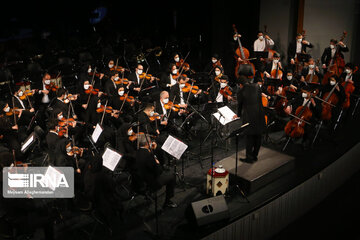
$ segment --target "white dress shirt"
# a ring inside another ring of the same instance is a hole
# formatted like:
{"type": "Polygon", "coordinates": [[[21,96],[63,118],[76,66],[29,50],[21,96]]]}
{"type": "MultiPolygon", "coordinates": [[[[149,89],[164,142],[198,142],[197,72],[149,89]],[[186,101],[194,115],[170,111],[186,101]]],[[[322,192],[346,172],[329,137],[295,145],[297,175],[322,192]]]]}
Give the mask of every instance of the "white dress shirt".
{"type": "Polygon", "coordinates": [[[266,40],[268,45],[268,46],[272,46],[274,45],[274,41],[272,39],[268,40],[264,38],[263,40],[258,39],[254,41],[254,51],[265,51],[266,45],[266,40]]]}

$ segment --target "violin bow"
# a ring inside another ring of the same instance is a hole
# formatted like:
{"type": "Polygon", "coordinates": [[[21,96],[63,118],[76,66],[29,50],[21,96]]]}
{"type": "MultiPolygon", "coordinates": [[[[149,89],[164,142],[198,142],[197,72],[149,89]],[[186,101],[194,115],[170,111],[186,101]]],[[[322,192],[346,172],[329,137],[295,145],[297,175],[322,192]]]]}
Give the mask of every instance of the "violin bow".
{"type": "MultiPolygon", "coordinates": [[[[94,77],[96,73],[96,69],[97,69],[95,66],[94,71],[91,82],[92,88],[94,85],[94,77]]],[[[89,94],[86,105],[87,105],[87,109],[88,107],[88,105],[92,94],[90,92],[89,94]]]]}
{"type": "MultiPolygon", "coordinates": [[[[77,156],[76,151],[74,151],[74,157],[76,165],[77,171],[78,169],[81,170],[79,168],[77,156]]],[[[74,149],[75,147],[75,139],[73,134],[72,136],[72,143],[74,149]]]]}
{"type": "MultiPolygon", "coordinates": [[[[216,63],[215,66],[214,65],[210,71],[209,71],[208,75],[210,75],[213,70],[217,67],[216,63]]],[[[217,61],[220,62],[222,60],[220,59],[217,61]]]]}
{"type": "Polygon", "coordinates": [[[138,92],[140,92],[143,84],[145,80],[147,74],[150,67],[148,67],[145,74],[143,79],[142,80],[141,84],[140,85],[140,91],[138,92]]]}
{"type": "Polygon", "coordinates": [[[15,107],[14,98],[16,97],[12,96],[13,110],[12,109],[14,118],[14,124],[17,125],[17,123],[15,111],[15,107]]]}
{"type": "Polygon", "coordinates": [[[128,92],[127,92],[125,97],[124,98],[123,102],[119,110],[119,112],[120,114],[123,107],[125,102],[128,97],[129,89],[128,92]]]}
{"type": "MultiPolygon", "coordinates": [[[[172,110],[172,106],[169,111],[169,112],[166,117],[167,117],[168,120],[169,118],[172,110]]],[[[173,100],[172,103],[175,104],[175,102],[174,102],[176,98],[176,95],[175,95],[173,100]]]]}
{"type": "Polygon", "coordinates": [[[186,104],[188,104],[189,103],[189,99],[191,94],[191,90],[192,92],[194,82],[192,82],[191,86],[188,97],[187,98],[186,104]]]}
{"type": "Polygon", "coordinates": [[[180,66],[179,69],[182,69],[183,65],[185,62],[190,53],[190,49],[187,54],[183,60],[183,61],[180,66]]]}
{"type": "Polygon", "coordinates": [[[107,104],[108,104],[108,100],[106,100],[106,101],[103,114],[101,120],[100,125],[104,124],[103,123],[104,118],[106,110],[107,104]]]}

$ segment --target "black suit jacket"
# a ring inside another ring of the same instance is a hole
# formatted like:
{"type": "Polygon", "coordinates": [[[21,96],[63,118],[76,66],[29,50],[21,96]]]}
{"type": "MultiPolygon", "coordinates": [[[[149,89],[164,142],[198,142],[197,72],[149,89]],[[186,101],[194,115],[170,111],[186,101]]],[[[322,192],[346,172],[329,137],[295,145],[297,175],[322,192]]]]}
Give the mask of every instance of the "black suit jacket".
{"type": "MultiPolygon", "coordinates": [[[[322,64],[326,64],[327,67],[330,63],[331,59],[331,49],[332,48],[328,47],[326,48],[325,48],[323,53],[321,57],[321,60],[322,64]]],[[[345,48],[341,47],[339,47],[338,51],[340,56],[342,57],[340,58],[344,58],[344,56],[342,52],[348,52],[349,50],[347,46],[345,48]]]]}
{"type": "MultiPolygon", "coordinates": [[[[292,42],[289,44],[288,53],[288,61],[289,63],[291,59],[295,57],[296,51],[296,42],[292,42]]],[[[310,43],[309,45],[303,44],[302,43],[302,47],[301,52],[305,52],[305,53],[307,52],[307,48],[313,48],[313,45],[310,43]]]]}
{"type": "Polygon", "coordinates": [[[55,109],[57,108],[61,110],[63,114],[64,117],[67,117],[68,112],[69,108],[69,106],[63,102],[56,98],[56,100],[55,98],[52,104],[52,108],[55,109]]]}
{"type": "Polygon", "coordinates": [[[110,97],[112,97],[118,95],[117,89],[118,91],[117,87],[114,86],[114,84],[111,79],[109,79],[105,82],[104,89],[105,93],[110,97]]]}
{"type": "Polygon", "coordinates": [[[262,105],[261,90],[260,86],[256,83],[246,83],[243,87],[238,93],[238,116],[242,117],[243,124],[248,123],[250,124],[245,131],[245,134],[252,135],[261,135],[265,128],[265,117],[264,110],[262,105]]]}

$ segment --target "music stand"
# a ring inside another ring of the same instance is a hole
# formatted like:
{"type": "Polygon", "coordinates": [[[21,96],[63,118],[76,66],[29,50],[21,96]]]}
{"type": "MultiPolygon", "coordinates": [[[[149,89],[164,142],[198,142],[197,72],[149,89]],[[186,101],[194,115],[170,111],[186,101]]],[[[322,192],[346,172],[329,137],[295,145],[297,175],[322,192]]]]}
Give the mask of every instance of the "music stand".
{"type": "Polygon", "coordinates": [[[249,204],[250,202],[242,190],[239,186],[238,181],[237,171],[238,165],[238,138],[240,134],[244,132],[244,131],[250,124],[248,123],[246,123],[242,125],[237,129],[230,133],[230,134],[226,139],[233,137],[235,137],[236,150],[235,161],[235,180],[236,182],[234,186],[238,189],[242,196],[246,199],[249,204]]]}
{"type": "Polygon", "coordinates": [[[266,82],[265,80],[264,85],[268,86],[272,86],[277,87],[281,85],[281,83],[280,79],[272,78],[266,78],[266,82]]]}
{"type": "Polygon", "coordinates": [[[298,61],[302,63],[302,64],[309,61],[310,57],[310,54],[304,53],[299,53],[296,55],[297,61],[298,61]]]}
{"type": "Polygon", "coordinates": [[[21,152],[24,153],[31,147],[29,146],[32,146],[36,141],[38,139],[35,133],[36,132],[32,132],[26,139],[23,143],[21,147],[21,152]]]}
{"type": "Polygon", "coordinates": [[[258,59],[256,60],[260,61],[260,58],[267,59],[268,57],[269,52],[267,51],[254,51],[254,56],[258,59]]]}

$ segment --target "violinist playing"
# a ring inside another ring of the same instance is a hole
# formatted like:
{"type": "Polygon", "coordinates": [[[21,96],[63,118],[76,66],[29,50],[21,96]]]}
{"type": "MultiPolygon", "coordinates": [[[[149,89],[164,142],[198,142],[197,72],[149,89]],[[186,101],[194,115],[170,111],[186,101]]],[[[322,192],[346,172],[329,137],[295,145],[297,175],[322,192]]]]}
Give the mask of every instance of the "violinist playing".
{"type": "Polygon", "coordinates": [[[208,73],[208,75],[212,76],[214,75],[215,67],[219,67],[223,68],[222,63],[221,65],[221,61],[218,54],[217,53],[213,53],[211,58],[211,62],[208,62],[205,67],[203,71],[207,73],[208,73]]]}
{"type": "Polygon", "coordinates": [[[169,91],[171,87],[177,84],[177,80],[179,75],[178,72],[178,70],[175,64],[173,63],[171,63],[168,70],[162,73],[160,82],[159,84],[163,91],[164,90],[169,91]]]}
{"type": "Polygon", "coordinates": [[[110,77],[105,83],[104,88],[104,92],[110,97],[116,96],[117,95],[117,91],[118,87],[116,83],[118,80],[119,82],[119,73],[116,71],[111,71],[110,73],[110,77]]]}
{"type": "Polygon", "coordinates": [[[26,90],[26,92],[22,91],[21,86],[19,86],[15,85],[15,89],[13,101],[14,105],[13,107],[11,103],[11,107],[15,109],[22,109],[22,113],[21,114],[18,118],[17,120],[17,124],[19,128],[19,132],[21,128],[25,131],[35,113],[35,109],[33,108],[31,102],[33,101],[29,98],[35,93],[35,90],[26,90]]]}
{"type": "Polygon", "coordinates": [[[233,101],[233,91],[231,87],[229,85],[228,77],[227,75],[223,75],[219,78],[219,82],[215,82],[213,87],[210,90],[210,94],[208,95],[209,99],[208,102],[210,103],[212,102],[223,103],[223,105],[227,105],[230,101],[233,101]]]}
{"type": "MultiPolygon", "coordinates": [[[[138,101],[136,101],[134,97],[125,92],[126,88],[125,86],[120,86],[118,90],[118,95],[111,98],[111,106],[115,109],[120,111],[119,114],[119,118],[121,123],[126,122],[130,123],[131,122],[135,119],[135,112],[139,109],[139,105],[138,101]]],[[[126,91],[129,92],[129,90],[126,91]]]]}

